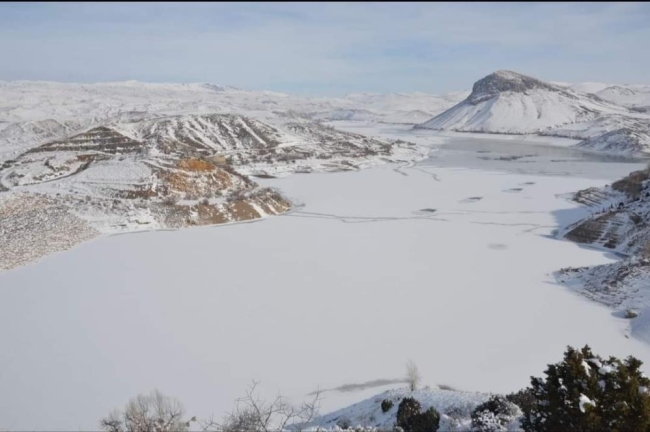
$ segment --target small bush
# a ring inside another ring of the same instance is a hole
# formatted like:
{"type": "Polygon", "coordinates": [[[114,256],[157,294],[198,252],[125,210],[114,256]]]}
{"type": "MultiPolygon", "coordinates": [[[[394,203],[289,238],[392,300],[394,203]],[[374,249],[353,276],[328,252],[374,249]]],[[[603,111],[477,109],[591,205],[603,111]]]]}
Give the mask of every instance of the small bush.
{"type": "Polygon", "coordinates": [[[346,430],[351,428],[351,420],[346,417],[340,418],[342,419],[337,420],[336,425],[341,429],[346,430]]]}
{"type": "Polygon", "coordinates": [[[477,406],[471,415],[472,425],[472,430],[483,432],[487,432],[508,431],[508,426],[520,413],[519,408],[513,403],[509,401],[503,396],[493,396],[486,402],[477,406]]]}
{"type": "Polygon", "coordinates": [[[513,403],[523,411],[531,410],[535,402],[535,398],[530,388],[526,388],[517,392],[506,395],[505,398],[509,401],[513,403]]]}
{"type": "Polygon", "coordinates": [[[412,432],[434,432],[439,429],[440,417],[439,413],[432,406],[430,408],[414,417],[413,421],[413,425],[412,432]]]}
{"type": "Polygon", "coordinates": [[[173,206],[178,202],[178,198],[177,197],[173,195],[169,195],[162,200],[163,204],[167,206],[173,206]]]}
{"type": "Polygon", "coordinates": [[[393,406],[394,405],[392,401],[387,399],[384,399],[381,403],[381,408],[383,413],[385,413],[389,411],[393,406]]]}
{"type": "Polygon", "coordinates": [[[403,399],[400,403],[398,407],[397,418],[397,425],[403,428],[406,432],[410,432],[412,427],[412,418],[420,413],[421,405],[417,400],[413,398],[408,397],[403,399]]]}
{"type": "Polygon", "coordinates": [[[397,419],[396,425],[404,430],[404,432],[433,432],[437,431],[439,427],[440,417],[439,413],[432,407],[425,411],[424,413],[420,412],[421,408],[421,404],[415,398],[404,398],[398,406],[397,419]]]}

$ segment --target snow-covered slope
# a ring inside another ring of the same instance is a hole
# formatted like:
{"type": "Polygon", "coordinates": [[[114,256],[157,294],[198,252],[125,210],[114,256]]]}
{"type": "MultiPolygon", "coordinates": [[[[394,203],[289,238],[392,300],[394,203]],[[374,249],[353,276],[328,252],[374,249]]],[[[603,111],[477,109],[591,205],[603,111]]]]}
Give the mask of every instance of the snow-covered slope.
{"type": "MultiPolygon", "coordinates": [[[[360,428],[366,430],[378,430],[382,431],[393,430],[396,423],[398,407],[401,401],[407,397],[416,399],[421,405],[422,412],[433,406],[440,414],[440,431],[471,431],[471,413],[478,405],[487,401],[491,396],[485,393],[469,392],[438,388],[433,389],[429,388],[410,391],[407,387],[389,390],[334,412],[321,416],[310,423],[301,427],[311,430],[341,430],[349,428],[360,428]],[[387,412],[383,412],[381,405],[384,400],[392,401],[392,406],[387,412]]],[[[513,418],[509,427],[494,430],[518,430],[519,424],[518,418],[513,418]]]]}
{"type": "Polygon", "coordinates": [[[636,122],[630,127],[622,127],[598,136],[581,141],[576,146],[590,150],[603,152],[623,154],[634,155],[648,154],[650,150],[650,120],[643,122],[636,122]]]}
{"type": "Polygon", "coordinates": [[[558,136],[584,140],[579,146],[590,150],[632,154],[649,154],[648,138],[650,134],[650,116],[615,104],[592,94],[579,92],[570,87],[548,83],[510,71],[498,71],[476,82],[469,97],[460,103],[417,127],[432,129],[471,132],[514,134],[537,134],[558,136]]]}
{"type": "Polygon", "coordinates": [[[582,82],[584,83],[569,84],[568,87],[573,90],[577,92],[584,93],[588,93],[595,94],[604,89],[612,85],[612,84],[603,83],[599,82],[582,82]]]}
{"type": "Polygon", "coordinates": [[[650,85],[612,85],[594,93],[602,99],[624,106],[635,107],[650,107],[650,85]]]}
{"type": "Polygon", "coordinates": [[[611,84],[595,82],[589,82],[573,84],[560,82],[552,82],[552,84],[565,87],[580,93],[589,93],[594,94],[603,99],[618,105],[630,107],[650,107],[650,85],[616,84],[611,84]]]}

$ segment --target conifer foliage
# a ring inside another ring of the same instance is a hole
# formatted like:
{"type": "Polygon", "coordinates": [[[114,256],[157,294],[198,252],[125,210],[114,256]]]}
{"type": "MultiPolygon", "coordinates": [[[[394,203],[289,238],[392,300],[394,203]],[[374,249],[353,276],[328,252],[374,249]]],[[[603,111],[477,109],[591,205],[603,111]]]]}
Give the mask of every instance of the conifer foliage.
{"type": "Polygon", "coordinates": [[[522,428],[526,431],[599,431],[606,430],[615,432],[632,431],[650,431],[650,380],[640,371],[641,361],[631,356],[622,361],[614,357],[605,359],[593,354],[589,346],[585,346],[580,351],[568,346],[562,362],[548,366],[544,378],[531,378],[532,403],[521,407],[524,414],[521,421],[522,428]]]}

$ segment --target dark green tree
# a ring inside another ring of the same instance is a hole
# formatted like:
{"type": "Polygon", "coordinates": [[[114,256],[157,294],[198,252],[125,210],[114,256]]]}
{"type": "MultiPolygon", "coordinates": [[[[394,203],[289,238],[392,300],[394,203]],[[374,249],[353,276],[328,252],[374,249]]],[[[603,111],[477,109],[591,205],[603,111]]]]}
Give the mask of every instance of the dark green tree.
{"type": "Polygon", "coordinates": [[[635,431],[650,431],[650,380],[644,376],[640,370],[641,362],[631,356],[623,362],[611,356],[607,361],[593,354],[588,345],[580,350],[568,347],[562,362],[548,366],[544,378],[531,377],[531,386],[528,390],[532,396],[532,401],[521,406],[524,415],[521,422],[522,428],[526,431],[599,431],[606,430],[614,432],[635,431]]]}
{"type": "Polygon", "coordinates": [[[401,427],[406,432],[435,432],[439,429],[440,416],[438,412],[432,407],[421,413],[421,404],[414,398],[407,397],[402,400],[398,406],[397,419],[397,426],[401,427]]]}

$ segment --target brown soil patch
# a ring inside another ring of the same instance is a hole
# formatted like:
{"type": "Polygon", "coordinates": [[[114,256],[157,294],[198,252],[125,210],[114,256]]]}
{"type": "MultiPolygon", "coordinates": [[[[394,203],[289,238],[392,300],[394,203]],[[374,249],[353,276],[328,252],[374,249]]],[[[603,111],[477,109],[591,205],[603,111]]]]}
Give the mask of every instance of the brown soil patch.
{"type": "Polygon", "coordinates": [[[209,205],[199,204],[197,207],[198,216],[199,220],[198,223],[202,225],[216,224],[220,224],[228,222],[228,220],[223,213],[220,208],[214,205],[209,205]]]}
{"type": "Polygon", "coordinates": [[[187,171],[157,171],[156,174],[160,179],[162,184],[159,190],[161,194],[165,195],[171,192],[178,192],[192,197],[196,199],[201,197],[214,195],[216,192],[231,188],[233,185],[233,177],[227,172],[211,165],[212,168],[208,171],[206,170],[189,172],[187,171]]]}
{"type": "Polygon", "coordinates": [[[628,196],[635,197],[639,195],[643,188],[642,182],[650,178],[650,170],[644,169],[645,170],[636,171],[631,173],[626,177],[613,183],[612,184],[612,188],[617,191],[626,193],[628,196]]]}
{"type": "Polygon", "coordinates": [[[190,158],[192,159],[182,159],[178,161],[177,166],[180,169],[197,172],[211,171],[215,169],[215,166],[211,163],[205,160],[190,158]]]}
{"type": "Polygon", "coordinates": [[[247,202],[243,201],[237,201],[228,206],[231,212],[234,219],[238,221],[242,221],[260,218],[261,215],[247,202]]]}

